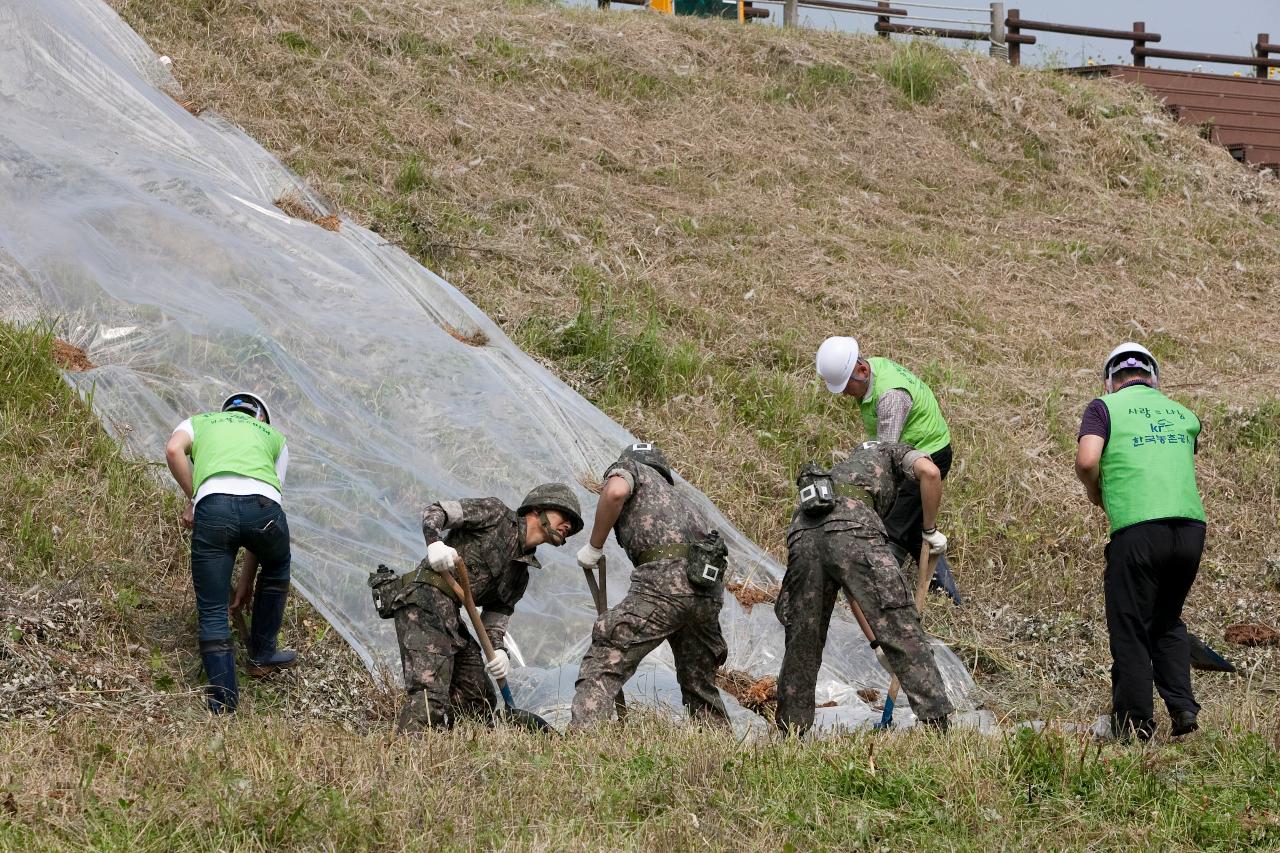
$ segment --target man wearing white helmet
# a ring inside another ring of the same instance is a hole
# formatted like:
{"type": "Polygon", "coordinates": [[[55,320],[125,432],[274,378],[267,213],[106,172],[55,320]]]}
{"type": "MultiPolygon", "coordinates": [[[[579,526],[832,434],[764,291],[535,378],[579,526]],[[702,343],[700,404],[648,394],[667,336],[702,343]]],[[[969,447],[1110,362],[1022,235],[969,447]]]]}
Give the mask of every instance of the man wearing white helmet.
{"type": "Polygon", "coordinates": [[[170,472],[189,500],[180,522],[192,530],[191,565],[198,616],[198,638],[208,682],[208,705],[213,714],[235,711],[239,700],[235,653],[230,637],[229,613],[244,606],[253,593],[248,673],[256,678],[296,664],[296,652],[276,648],[289,586],[291,556],[288,523],[280,501],[289,456],[284,436],[270,424],[270,413],[260,396],[241,392],[227,398],[219,411],[196,415],[179,424],[166,444],[166,459],[170,472]],[[233,598],[231,579],[236,557],[242,547],[247,551],[244,569],[233,598]]]}
{"type": "MultiPolygon", "coordinates": [[[[836,336],[825,339],[816,355],[817,372],[829,391],[857,399],[868,439],[889,443],[904,442],[929,455],[944,479],[953,463],[950,432],[934,393],[924,382],[899,364],[887,358],[866,357],[861,353],[857,340],[851,337],[836,336]]],[[[931,553],[939,555],[933,584],[942,589],[958,604],[960,599],[945,553],[947,538],[935,528],[924,530],[919,484],[908,482],[900,491],[896,502],[884,520],[891,546],[897,551],[900,561],[909,555],[917,559],[923,539],[929,541],[931,553]]]]}
{"type": "Polygon", "coordinates": [[[1159,392],[1159,367],[1153,355],[1139,344],[1129,342],[1116,347],[1104,362],[1102,374],[1105,395],[1092,401],[1086,409],[1080,427],[1075,468],[1090,501],[1105,510],[1110,526],[1110,541],[1105,552],[1104,596],[1112,658],[1112,733],[1124,739],[1136,733],[1143,741],[1154,735],[1153,681],[1171,716],[1171,735],[1180,736],[1196,731],[1199,706],[1191,689],[1189,636],[1180,614],[1198,570],[1205,539],[1205,515],[1196,483],[1194,460],[1201,425],[1195,413],[1159,392]]]}

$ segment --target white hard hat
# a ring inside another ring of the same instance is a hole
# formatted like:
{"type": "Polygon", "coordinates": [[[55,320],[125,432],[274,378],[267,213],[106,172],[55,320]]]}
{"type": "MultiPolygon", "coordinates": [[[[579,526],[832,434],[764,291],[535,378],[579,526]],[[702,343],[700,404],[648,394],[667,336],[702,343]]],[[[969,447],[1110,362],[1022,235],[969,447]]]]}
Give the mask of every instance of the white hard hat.
{"type": "Polygon", "coordinates": [[[230,410],[243,412],[255,418],[261,418],[265,423],[270,424],[270,416],[268,408],[260,396],[247,392],[239,392],[228,397],[223,403],[220,410],[225,412],[230,410]]]}
{"type": "Polygon", "coordinates": [[[1159,375],[1159,369],[1157,361],[1150,351],[1136,342],[1125,342],[1113,349],[1103,364],[1103,381],[1109,381],[1114,374],[1120,370],[1135,367],[1143,369],[1152,375],[1158,383],[1159,375]]]}
{"type": "Polygon", "coordinates": [[[836,336],[827,338],[821,345],[816,354],[816,364],[817,372],[830,392],[839,394],[843,392],[851,377],[859,356],[859,346],[857,340],[851,337],[836,336]]]}

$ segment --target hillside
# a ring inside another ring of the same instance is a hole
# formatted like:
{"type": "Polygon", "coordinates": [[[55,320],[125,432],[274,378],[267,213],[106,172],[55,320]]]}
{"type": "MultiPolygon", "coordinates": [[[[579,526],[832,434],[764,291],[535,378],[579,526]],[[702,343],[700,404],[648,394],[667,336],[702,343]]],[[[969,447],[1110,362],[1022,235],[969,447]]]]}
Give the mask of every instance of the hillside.
{"type": "Polygon", "coordinates": [[[1136,749],[1028,730],[1000,738],[959,730],[945,737],[914,730],[890,737],[869,733],[817,741],[748,741],[654,718],[635,708],[625,728],[596,736],[551,739],[508,728],[486,731],[469,724],[441,736],[396,738],[389,729],[393,702],[309,608],[296,602],[285,622],[285,640],[304,654],[304,666],[264,683],[245,681],[246,698],[235,717],[210,719],[202,708],[192,612],[174,500],[138,462],[128,461],[59,376],[54,354],[75,355],[40,329],[19,330],[0,324],[0,451],[6,477],[0,496],[0,628],[0,850],[504,849],[791,849],[902,845],[931,850],[1058,847],[1275,849],[1280,829],[1274,809],[1280,761],[1263,736],[1243,725],[1183,742],[1136,749]]]}
{"type": "Polygon", "coordinates": [[[47,328],[0,328],[0,744],[0,849],[877,848],[1275,849],[1280,843],[1280,650],[1226,645],[1226,625],[1278,619],[1280,554],[1273,546],[1280,503],[1280,336],[1270,313],[1280,234],[1280,193],[1272,180],[1241,168],[1137,90],[1004,66],[931,46],[702,20],[565,9],[545,0],[109,0],[171,65],[189,110],[215,109],[272,150],[333,204],[331,209],[370,226],[462,289],[517,341],[629,430],[664,445],[679,470],[760,543],[780,557],[795,468],[809,458],[830,459],[863,437],[855,412],[816,383],[811,355],[825,335],[843,332],[919,371],[938,391],[957,445],[942,518],[969,607],[931,601],[925,622],[968,662],[1006,731],[745,742],[644,715],[602,736],[553,740],[469,726],[432,738],[394,736],[395,695],[374,680],[317,613],[295,597],[284,632],[308,665],[249,688],[243,714],[211,721],[201,708],[186,548],[159,462],[129,460],[57,373],[78,365],[47,328]],[[1206,560],[1187,607],[1190,627],[1239,664],[1241,676],[1196,674],[1204,732],[1133,748],[1011,727],[1021,719],[1087,723],[1107,708],[1108,660],[1100,583],[1105,523],[1085,502],[1070,470],[1076,424],[1111,345],[1140,338],[1160,356],[1167,387],[1206,423],[1198,469],[1211,524],[1206,560]]]}
{"type": "MultiPolygon", "coordinates": [[[[862,438],[856,415],[821,389],[812,376],[812,353],[827,334],[856,333],[866,350],[902,360],[937,388],[955,435],[957,466],[948,484],[944,518],[961,582],[976,606],[960,613],[936,606],[930,623],[994,680],[992,706],[1025,714],[1090,713],[1105,696],[1106,649],[1098,581],[1106,527],[1084,501],[1070,467],[1079,412],[1098,391],[1098,363],[1117,340],[1140,338],[1163,360],[1166,382],[1206,423],[1200,470],[1212,530],[1202,573],[1187,610],[1192,629],[1215,641],[1228,623],[1273,618],[1280,599],[1259,544],[1275,532],[1280,461],[1274,446],[1280,337],[1267,313],[1280,246],[1280,199],[1273,182],[1241,168],[1136,90],[1007,66],[929,46],[700,20],[563,9],[547,2],[359,3],[289,0],[207,7],[151,0],[116,0],[115,7],[159,52],[169,55],[190,109],[216,108],[276,152],[339,209],[374,228],[457,285],[531,352],[635,433],[663,444],[681,471],[759,542],[780,556],[795,470],[807,458],[827,459],[862,438]]],[[[1274,659],[1236,650],[1268,688],[1278,687],[1274,659]]]]}

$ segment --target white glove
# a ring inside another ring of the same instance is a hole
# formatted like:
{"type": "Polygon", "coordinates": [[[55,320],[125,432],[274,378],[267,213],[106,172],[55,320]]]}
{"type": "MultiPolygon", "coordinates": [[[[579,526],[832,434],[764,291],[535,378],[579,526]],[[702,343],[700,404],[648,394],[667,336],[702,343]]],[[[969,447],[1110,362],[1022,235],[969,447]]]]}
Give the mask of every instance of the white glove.
{"type": "Polygon", "coordinates": [[[945,553],[948,541],[946,536],[935,528],[932,532],[927,532],[923,533],[923,540],[930,545],[930,555],[937,555],[945,553]]]}
{"type": "Polygon", "coordinates": [[[502,680],[506,679],[510,669],[509,657],[506,651],[501,649],[496,649],[493,658],[485,663],[485,670],[496,680],[502,680]]]}
{"type": "Polygon", "coordinates": [[[595,548],[588,542],[579,551],[577,555],[577,560],[580,567],[588,569],[592,569],[596,567],[604,554],[603,550],[595,548]]]}
{"type": "Polygon", "coordinates": [[[445,572],[452,571],[458,556],[457,551],[440,540],[428,545],[426,555],[431,568],[437,572],[445,572]]]}

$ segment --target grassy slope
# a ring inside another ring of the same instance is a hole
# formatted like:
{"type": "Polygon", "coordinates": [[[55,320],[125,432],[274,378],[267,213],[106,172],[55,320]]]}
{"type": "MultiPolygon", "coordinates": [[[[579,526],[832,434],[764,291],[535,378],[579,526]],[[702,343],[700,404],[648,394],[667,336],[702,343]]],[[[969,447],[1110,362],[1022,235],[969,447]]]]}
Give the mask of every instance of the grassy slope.
{"type": "MultiPolygon", "coordinates": [[[[22,718],[0,722],[0,850],[396,849],[506,847],[541,849],[902,847],[986,850],[999,847],[1108,846],[1149,849],[1272,847],[1280,843],[1280,817],[1274,809],[1280,758],[1245,717],[1195,740],[1140,749],[1106,746],[1055,734],[995,738],[962,731],[942,739],[924,731],[888,738],[865,734],[832,741],[740,743],[731,737],[640,716],[612,736],[550,740],[522,732],[468,728],[429,738],[392,738],[386,726],[386,706],[339,643],[301,643],[308,662],[289,679],[253,686],[243,712],[232,719],[207,718],[194,695],[191,612],[172,495],[160,489],[141,465],[123,459],[49,361],[49,335],[0,325],[0,380],[10,393],[0,406],[0,461],[8,473],[0,513],[4,533],[0,711],[23,708],[22,718]],[[339,715],[333,695],[352,681],[362,686],[339,715]],[[96,608],[70,636],[59,629],[85,607],[96,608]]],[[[285,630],[291,640],[306,634],[308,611],[296,608],[285,630]]]]}
{"type": "MultiPolygon", "coordinates": [[[[1214,640],[1229,622],[1272,615],[1280,604],[1257,543],[1275,530],[1280,459],[1275,450],[1280,335],[1269,317],[1271,274],[1280,258],[1280,202],[1273,187],[1166,117],[1150,99],[1114,85],[1004,67],[975,56],[833,34],[558,8],[543,2],[272,0],[255,4],[113,0],[116,7],[173,65],[188,97],[236,120],[349,214],[384,233],[461,287],[517,339],[634,432],[664,444],[681,470],[759,541],[779,554],[797,466],[860,441],[862,427],[848,405],[824,393],[812,377],[811,355],[826,334],[855,332],[869,351],[901,359],[934,384],[954,430],[958,467],[949,483],[944,521],[963,585],[978,608],[931,616],[932,624],[987,670],[1014,670],[994,682],[1001,710],[1082,712],[1105,701],[1106,650],[1098,582],[1105,525],[1083,500],[1070,468],[1078,415],[1098,389],[1097,364],[1116,341],[1137,336],[1161,356],[1172,391],[1202,413],[1207,432],[1200,467],[1213,533],[1188,613],[1193,629],[1214,640]]],[[[1278,686],[1274,659],[1247,656],[1269,687],[1278,686]]]]}
{"type": "MultiPolygon", "coordinates": [[[[1208,432],[1201,472],[1215,531],[1190,621],[1211,639],[1228,620],[1277,611],[1256,544],[1276,517],[1275,332],[1264,313],[1278,230],[1275,194],[1131,92],[840,36],[557,10],[539,3],[268,0],[264,3],[116,0],[115,5],[174,65],[189,94],[241,123],[342,206],[447,275],[553,367],[635,431],[666,443],[684,471],[765,544],[778,542],[794,463],[856,441],[857,422],[812,383],[810,353],[825,333],[854,329],[869,347],[914,365],[941,390],[963,458],[947,497],[963,580],[977,606],[959,613],[934,605],[929,620],[973,653],[1004,710],[1084,715],[1102,706],[1105,650],[1096,582],[1103,528],[1085,513],[1068,474],[1074,417],[1094,391],[1094,364],[1115,338],[1139,334],[1157,349],[1177,393],[1204,413],[1208,432]],[[935,100],[896,87],[904,75],[939,86],[935,100]]],[[[1276,758],[1264,735],[1275,725],[1276,662],[1248,652],[1249,679],[1201,681],[1213,733],[1188,743],[1096,752],[1073,740],[904,737],[875,743],[865,736],[827,744],[746,746],[657,724],[553,747],[510,734],[386,742],[384,730],[351,734],[339,721],[303,722],[314,690],[285,685],[238,720],[209,724],[184,690],[195,672],[183,556],[160,492],[118,459],[40,359],[10,356],[31,344],[5,334],[5,375],[33,376],[28,403],[4,401],[0,560],[8,587],[57,601],[87,633],[64,647],[26,629],[9,607],[1,666],[36,660],[54,674],[44,720],[4,723],[0,844],[223,847],[504,843],[538,846],[816,846],[878,841],[919,846],[1276,846],[1276,758]],[[473,790],[445,808],[423,804],[422,779],[435,790],[456,779],[473,790]],[[146,714],[129,703],[149,685],[146,714]]],[[[365,720],[381,713],[364,690],[365,720]]]]}

